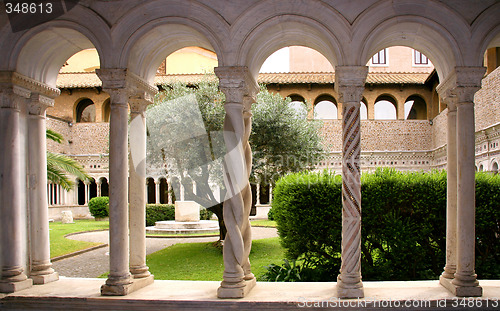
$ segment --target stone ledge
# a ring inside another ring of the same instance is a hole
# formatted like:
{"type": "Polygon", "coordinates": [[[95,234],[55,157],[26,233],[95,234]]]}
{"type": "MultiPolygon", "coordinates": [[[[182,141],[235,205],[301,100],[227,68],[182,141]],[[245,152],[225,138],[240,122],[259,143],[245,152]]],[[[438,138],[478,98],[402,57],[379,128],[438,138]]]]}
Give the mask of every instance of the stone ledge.
{"type": "MultiPolygon", "coordinates": [[[[285,310],[304,309],[299,306],[308,302],[330,303],[331,310],[359,309],[358,304],[363,302],[366,306],[365,310],[377,310],[388,309],[375,305],[381,301],[413,301],[422,300],[429,301],[429,306],[418,310],[461,310],[453,307],[454,303],[462,299],[453,295],[436,280],[427,281],[391,282],[363,282],[365,293],[365,299],[339,300],[336,296],[336,282],[326,283],[284,283],[258,282],[251,292],[246,297],[239,299],[217,299],[217,291],[220,281],[157,281],[124,297],[101,297],[99,290],[104,281],[103,279],[68,278],[61,277],[59,281],[37,286],[11,294],[0,300],[0,309],[5,310],[25,309],[48,310],[157,310],[161,309],[178,310],[285,310]],[[338,306],[342,302],[357,303],[355,308],[338,306]]],[[[500,280],[480,280],[484,296],[473,300],[484,302],[489,301],[489,310],[498,310],[491,306],[494,298],[500,304],[500,280]]]]}

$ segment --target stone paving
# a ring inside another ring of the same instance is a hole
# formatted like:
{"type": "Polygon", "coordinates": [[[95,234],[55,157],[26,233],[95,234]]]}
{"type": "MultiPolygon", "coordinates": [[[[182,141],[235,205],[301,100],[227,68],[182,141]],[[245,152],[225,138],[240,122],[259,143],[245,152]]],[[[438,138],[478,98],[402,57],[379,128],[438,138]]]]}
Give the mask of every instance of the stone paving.
{"type": "MultiPolygon", "coordinates": [[[[109,247],[107,246],[102,248],[84,253],[83,254],[53,262],[53,268],[58,272],[60,276],[70,277],[91,278],[97,277],[109,271],[109,247]]],[[[200,238],[147,238],[146,243],[147,255],[178,243],[186,243],[209,242],[216,241],[219,237],[204,237],[200,238]]],[[[98,232],[91,232],[78,234],[67,237],[70,239],[101,243],[109,243],[109,231],[100,231],[98,232]]],[[[254,227],[252,230],[253,240],[274,237],[278,237],[276,228],[270,228],[254,227]]]]}

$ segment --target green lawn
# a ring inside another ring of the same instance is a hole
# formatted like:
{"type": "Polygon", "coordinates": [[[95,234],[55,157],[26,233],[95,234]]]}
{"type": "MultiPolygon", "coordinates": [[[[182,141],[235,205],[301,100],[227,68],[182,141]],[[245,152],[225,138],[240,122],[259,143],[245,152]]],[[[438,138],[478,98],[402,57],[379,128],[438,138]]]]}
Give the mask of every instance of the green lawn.
{"type": "Polygon", "coordinates": [[[71,233],[94,230],[104,230],[109,228],[109,221],[82,220],[76,220],[74,224],[63,224],[60,222],[49,223],[50,244],[51,258],[63,255],[98,245],[101,243],[95,243],[72,240],[65,238],[64,235],[71,233]]]}
{"type": "MultiPolygon", "coordinates": [[[[156,279],[181,280],[193,280],[218,281],[222,280],[223,268],[223,259],[221,250],[216,248],[210,243],[187,243],[183,244],[177,244],[149,255],[147,257],[147,264],[154,275],[156,279]]],[[[284,251],[279,242],[279,237],[255,240],[252,242],[252,250],[250,254],[250,261],[252,265],[252,272],[258,277],[266,271],[264,267],[271,263],[281,262],[284,257],[284,251]]]]}
{"type": "Polygon", "coordinates": [[[276,222],[271,220],[252,220],[251,223],[252,227],[276,227],[276,222]]]}

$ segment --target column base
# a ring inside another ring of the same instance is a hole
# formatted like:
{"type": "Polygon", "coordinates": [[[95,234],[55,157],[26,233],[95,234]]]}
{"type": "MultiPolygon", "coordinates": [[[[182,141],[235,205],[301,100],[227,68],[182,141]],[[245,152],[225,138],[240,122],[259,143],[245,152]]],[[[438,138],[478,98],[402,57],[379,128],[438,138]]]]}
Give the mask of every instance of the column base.
{"type": "Polygon", "coordinates": [[[149,285],[154,282],[154,275],[150,275],[147,277],[136,279],[131,278],[132,283],[126,284],[112,284],[114,285],[105,284],[101,286],[101,296],[125,296],[131,293],[149,285]]]}
{"type": "Polygon", "coordinates": [[[59,280],[59,276],[57,272],[53,272],[53,273],[41,275],[32,275],[29,277],[33,280],[33,284],[35,285],[39,285],[48,283],[53,282],[59,280]]]}
{"type": "Polygon", "coordinates": [[[364,296],[364,290],[362,282],[360,280],[358,283],[352,284],[347,284],[343,282],[342,281],[339,274],[337,281],[337,297],[342,299],[363,298],[364,296]]]}
{"type": "Polygon", "coordinates": [[[12,293],[25,289],[29,288],[33,286],[33,280],[31,279],[25,279],[25,280],[14,282],[10,282],[0,281],[0,293],[12,293]]]}
{"type": "Polygon", "coordinates": [[[255,286],[256,284],[256,280],[257,279],[253,278],[252,279],[244,281],[244,286],[240,287],[226,287],[220,286],[217,291],[217,297],[220,298],[224,299],[237,298],[241,298],[245,297],[255,286]]]}
{"type": "Polygon", "coordinates": [[[461,286],[453,284],[453,279],[449,279],[442,276],[440,276],[440,281],[439,279],[440,284],[448,290],[453,294],[458,297],[481,297],[483,292],[482,287],[478,286],[480,285],[474,286],[461,286]]]}

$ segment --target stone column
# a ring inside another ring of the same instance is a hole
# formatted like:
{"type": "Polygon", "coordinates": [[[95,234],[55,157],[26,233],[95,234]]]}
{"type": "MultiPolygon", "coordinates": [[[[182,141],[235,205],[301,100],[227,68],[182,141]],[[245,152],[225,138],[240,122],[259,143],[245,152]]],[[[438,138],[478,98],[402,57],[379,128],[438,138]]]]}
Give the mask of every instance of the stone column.
{"type": "Polygon", "coordinates": [[[172,182],[168,181],[167,186],[167,198],[168,202],[166,203],[170,204],[173,204],[172,199],[172,188],[171,183],[172,182]]]}
{"type": "Polygon", "coordinates": [[[268,204],[269,206],[272,202],[273,198],[273,188],[272,184],[269,184],[269,200],[268,204]]]}
{"type": "Polygon", "coordinates": [[[368,70],[367,66],[337,66],[335,70],[336,74],[335,87],[343,105],[343,126],[342,130],[343,134],[342,191],[342,251],[341,256],[342,262],[337,284],[338,298],[355,298],[364,297],[363,285],[361,279],[361,192],[360,169],[360,103],[368,70]]]}
{"type": "Polygon", "coordinates": [[[456,258],[457,236],[457,148],[456,143],[457,139],[456,116],[456,102],[453,98],[445,97],[442,100],[447,102],[448,109],[447,118],[447,202],[446,247],[446,264],[443,272],[440,278],[442,284],[444,282],[441,278],[449,279],[453,279],[456,271],[456,258]]]}
{"type": "MultiPolygon", "coordinates": [[[[130,157],[129,161],[130,199],[130,218],[129,222],[130,234],[130,271],[135,279],[145,278],[150,276],[149,268],[146,264],[146,231],[145,227],[146,207],[146,126],[145,112],[149,101],[141,99],[131,98],[129,102],[130,104],[130,157]]],[[[158,190],[156,197],[158,198],[158,190]]]]}
{"type": "Polygon", "coordinates": [[[223,280],[217,294],[219,298],[242,298],[256,285],[255,278],[251,271],[249,257],[251,246],[251,228],[249,218],[252,201],[251,189],[249,179],[252,164],[251,151],[248,141],[251,130],[251,105],[254,100],[254,96],[258,90],[257,84],[246,67],[218,67],[214,70],[220,81],[220,89],[226,94],[226,101],[225,105],[226,115],[224,125],[224,138],[227,150],[224,162],[224,180],[227,192],[223,208],[224,220],[227,230],[223,251],[224,263],[224,268],[223,280]]]}
{"type": "Polygon", "coordinates": [[[101,189],[102,184],[102,180],[101,179],[97,179],[99,180],[96,180],[97,192],[97,196],[100,197],[102,196],[102,187],[101,189]]]}
{"type": "Polygon", "coordinates": [[[29,97],[29,91],[17,92],[22,96],[14,95],[11,87],[1,86],[0,91],[0,133],[1,131],[0,139],[2,147],[0,151],[0,222],[2,233],[0,236],[1,273],[0,286],[0,293],[9,293],[18,291],[32,286],[32,280],[27,278],[23,270],[22,253],[22,235],[21,188],[21,163],[20,153],[21,137],[19,131],[19,123],[20,105],[24,104],[25,99],[20,96],[29,97]]]}
{"type": "Polygon", "coordinates": [[[260,205],[260,186],[261,186],[259,182],[257,185],[256,183],[256,204],[257,206],[260,205]]]}
{"type": "Polygon", "coordinates": [[[155,185],[155,204],[160,204],[160,180],[158,179],[154,181],[155,185]]]}
{"type": "MultiPolygon", "coordinates": [[[[43,284],[58,280],[58,274],[51,268],[50,255],[50,250],[47,196],[47,175],[46,142],[46,120],[45,115],[47,107],[53,106],[53,99],[37,94],[33,94],[28,108],[28,204],[30,219],[30,264],[31,268],[30,275],[34,284],[43,284]]],[[[52,185],[52,202],[54,206],[57,202],[56,185],[52,185]]]]}
{"type": "Polygon", "coordinates": [[[130,291],[132,281],[129,269],[129,251],[128,206],[127,196],[128,184],[128,96],[126,86],[126,71],[121,69],[101,69],[96,72],[103,82],[103,88],[110,96],[110,105],[111,109],[110,118],[109,174],[109,221],[110,273],[106,282],[101,288],[101,295],[127,295],[130,291]]]}
{"type": "Polygon", "coordinates": [[[89,180],[85,180],[84,182],[85,192],[85,205],[88,205],[90,195],[89,191],[90,193],[90,182],[89,180]]]}
{"type": "MultiPolygon", "coordinates": [[[[448,183],[448,193],[455,199],[452,194],[456,193],[456,215],[453,210],[449,215],[448,223],[455,221],[447,231],[451,236],[447,237],[452,245],[456,246],[455,251],[447,251],[447,265],[440,280],[441,284],[457,296],[482,296],[482,291],[475,273],[475,138],[474,105],[473,100],[475,92],[480,88],[485,69],[484,67],[456,67],[454,72],[439,86],[441,93],[445,92],[456,105],[456,113],[453,106],[451,110],[451,121],[447,120],[451,126],[455,119],[456,134],[449,133],[453,138],[448,137],[448,155],[454,150],[455,156],[451,156],[451,162],[456,161],[456,172],[450,172],[456,174],[456,184],[448,183]],[[454,272],[452,280],[449,276],[454,272]],[[457,233],[454,237],[452,230],[457,233]],[[455,271],[453,265],[456,264],[455,271]]],[[[453,201],[448,203],[453,205],[453,201]]],[[[448,164],[450,159],[448,156],[448,164]]]]}

